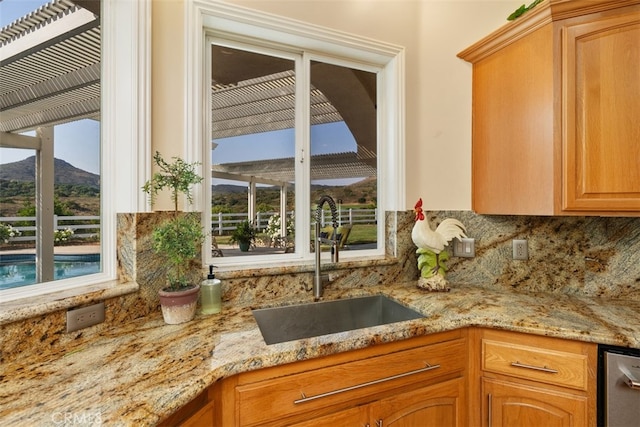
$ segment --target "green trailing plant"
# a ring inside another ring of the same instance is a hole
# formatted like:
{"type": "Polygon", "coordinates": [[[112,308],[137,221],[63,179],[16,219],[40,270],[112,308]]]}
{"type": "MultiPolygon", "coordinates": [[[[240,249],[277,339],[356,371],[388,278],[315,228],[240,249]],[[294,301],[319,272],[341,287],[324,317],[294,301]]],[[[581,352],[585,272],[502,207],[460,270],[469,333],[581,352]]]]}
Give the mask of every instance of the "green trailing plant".
{"type": "Polygon", "coordinates": [[[200,216],[196,213],[186,213],[180,214],[178,210],[178,198],[180,194],[184,195],[189,203],[192,203],[191,187],[203,180],[195,171],[199,163],[186,163],[181,159],[174,157],[171,163],[165,161],[157,151],[153,160],[160,169],[142,188],[144,192],[151,196],[151,205],[153,206],[156,194],[169,188],[174,206],[173,216],[155,228],[152,234],[152,249],[165,260],[168,266],[167,278],[168,284],[167,290],[180,290],[192,286],[189,273],[192,261],[199,256],[204,237],[200,216]]]}
{"type": "Polygon", "coordinates": [[[541,0],[536,0],[527,6],[524,4],[522,5],[511,14],[508,16],[507,20],[512,21],[518,18],[533,8],[537,5],[543,1],[541,0]]]}

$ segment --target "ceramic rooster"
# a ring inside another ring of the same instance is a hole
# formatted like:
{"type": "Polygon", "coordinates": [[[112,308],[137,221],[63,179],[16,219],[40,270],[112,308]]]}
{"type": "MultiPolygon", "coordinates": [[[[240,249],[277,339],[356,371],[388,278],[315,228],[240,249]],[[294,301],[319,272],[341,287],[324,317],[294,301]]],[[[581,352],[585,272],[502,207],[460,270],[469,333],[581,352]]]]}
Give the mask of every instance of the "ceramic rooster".
{"type": "Polygon", "coordinates": [[[445,275],[446,268],[444,264],[449,257],[448,253],[444,250],[452,239],[466,237],[466,228],[460,221],[450,218],[445,219],[439,224],[435,230],[432,230],[422,208],[422,199],[419,199],[414,208],[415,212],[415,224],[412,230],[412,240],[418,248],[416,252],[418,255],[418,268],[421,273],[418,286],[424,289],[440,291],[444,291],[449,290],[445,275]]]}

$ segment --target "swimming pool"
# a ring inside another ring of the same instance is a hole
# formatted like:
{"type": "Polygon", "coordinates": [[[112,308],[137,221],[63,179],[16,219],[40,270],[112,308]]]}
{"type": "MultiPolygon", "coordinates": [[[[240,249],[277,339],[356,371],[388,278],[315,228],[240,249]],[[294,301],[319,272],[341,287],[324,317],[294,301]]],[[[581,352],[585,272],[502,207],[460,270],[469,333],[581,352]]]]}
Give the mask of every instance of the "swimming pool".
{"type": "MultiPolygon", "coordinates": [[[[0,256],[0,290],[29,285],[36,283],[36,277],[35,254],[5,254],[0,256]]],[[[57,280],[91,274],[100,272],[100,254],[56,254],[54,257],[54,280],[57,280]]]]}

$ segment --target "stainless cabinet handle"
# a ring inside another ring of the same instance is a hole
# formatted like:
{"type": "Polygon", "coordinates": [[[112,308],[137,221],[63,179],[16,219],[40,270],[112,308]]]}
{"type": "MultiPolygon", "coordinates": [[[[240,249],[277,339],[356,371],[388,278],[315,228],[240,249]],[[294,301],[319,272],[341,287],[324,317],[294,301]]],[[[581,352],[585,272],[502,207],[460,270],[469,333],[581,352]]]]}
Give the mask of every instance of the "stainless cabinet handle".
{"type": "Polygon", "coordinates": [[[492,425],[492,395],[490,392],[488,395],[488,427],[491,427],[492,425]]]}
{"type": "Polygon", "coordinates": [[[549,373],[558,373],[558,371],[547,367],[545,366],[541,367],[532,365],[522,364],[518,361],[514,362],[511,362],[511,366],[517,367],[534,370],[541,371],[549,373]]]}
{"type": "Polygon", "coordinates": [[[376,421],[376,427],[383,427],[383,420],[381,419],[377,420],[376,421]]]}
{"type": "Polygon", "coordinates": [[[307,397],[304,393],[301,393],[302,397],[300,399],[294,400],[294,404],[302,403],[318,399],[361,388],[408,376],[440,368],[440,365],[431,365],[427,363],[425,368],[423,368],[407,372],[391,376],[368,382],[355,385],[312,396],[307,397]]]}

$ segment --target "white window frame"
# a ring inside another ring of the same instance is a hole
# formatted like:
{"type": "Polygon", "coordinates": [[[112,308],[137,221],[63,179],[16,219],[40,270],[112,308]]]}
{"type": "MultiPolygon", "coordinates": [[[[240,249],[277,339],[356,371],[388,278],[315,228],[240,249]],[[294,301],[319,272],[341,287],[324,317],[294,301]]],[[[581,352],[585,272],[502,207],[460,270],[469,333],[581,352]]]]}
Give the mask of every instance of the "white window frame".
{"type": "MultiPolygon", "coordinates": [[[[345,33],[239,6],[205,0],[195,0],[186,4],[185,23],[187,44],[185,81],[186,95],[185,124],[187,122],[187,156],[190,161],[202,162],[205,171],[210,171],[209,120],[208,98],[209,78],[209,35],[231,37],[235,40],[255,40],[268,41],[276,45],[290,46],[324,59],[333,58],[334,62],[344,57],[348,64],[359,62],[378,69],[378,207],[380,215],[384,219],[384,212],[405,209],[404,152],[404,48],[399,46],[345,33]]],[[[206,237],[203,263],[214,263],[221,267],[246,267],[247,258],[235,257],[213,259],[210,254],[211,240],[210,232],[206,237]]],[[[203,222],[210,225],[210,186],[206,185],[195,201],[196,207],[203,212],[203,222]]],[[[360,257],[385,254],[385,227],[381,225],[378,229],[378,251],[358,251],[353,255],[360,257]]],[[[264,260],[257,256],[251,256],[251,265],[258,267],[271,265],[275,262],[282,266],[282,257],[267,256],[264,260]]],[[[302,230],[296,234],[301,240],[310,228],[308,224],[295,230],[302,230]]],[[[299,261],[308,262],[312,260],[309,250],[304,250],[299,261]]],[[[309,202],[303,209],[309,209],[309,202]]],[[[296,204],[296,212],[301,207],[296,204]]]]}
{"type": "Polygon", "coordinates": [[[116,279],[116,212],[147,211],[146,199],[140,189],[151,169],[150,122],[150,46],[151,0],[138,0],[134,2],[126,0],[103,0],[101,15],[101,47],[102,51],[101,94],[101,230],[101,251],[102,269],[100,273],[9,289],[0,291],[0,301],[26,300],[33,297],[66,291],[68,296],[97,291],[112,286],[112,281],[116,279]]]}

